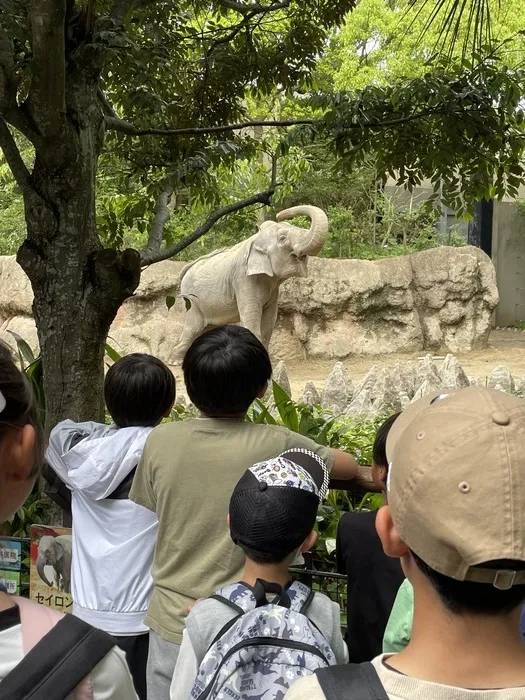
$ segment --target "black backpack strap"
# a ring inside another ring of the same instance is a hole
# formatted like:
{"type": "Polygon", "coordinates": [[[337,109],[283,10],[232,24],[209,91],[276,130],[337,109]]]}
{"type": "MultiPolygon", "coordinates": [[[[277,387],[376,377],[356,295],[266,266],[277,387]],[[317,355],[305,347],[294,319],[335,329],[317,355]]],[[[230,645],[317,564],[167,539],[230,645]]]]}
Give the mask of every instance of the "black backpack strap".
{"type": "Polygon", "coordinates": [[[233,610],[238,613],[238,614],[227,622],[218,632],[213,639],[207,650],[208,651],[245,613],[243,609],[225,597],[224,597],[219,594],[215,594],[209,597],[218,601],[219,601],[233,610]]]}
{"type": "Polygon", "coordinates": [[[225,597],[219,594],[212,594],[210,598],[218,601],[229,607],[241,615],[245,612],[242,608],[231,601],[225,597]]]}
{"type": "Polygon", "coordinates": [[[319,684],[327,700],[389,700],[385,690],[373,665],[369,662],[358,664],[351,664],[340,666],[333,666],[315,671],[319,684]]]}
{"type": "Polygon", "coordinates": [[[73,615],[68,614],[57,623],[0,683],[0,698],[9,698],[9,700],[64,700],[107,654],[115,645],[115,640],[108,634],[91,626],[73,615]]]}

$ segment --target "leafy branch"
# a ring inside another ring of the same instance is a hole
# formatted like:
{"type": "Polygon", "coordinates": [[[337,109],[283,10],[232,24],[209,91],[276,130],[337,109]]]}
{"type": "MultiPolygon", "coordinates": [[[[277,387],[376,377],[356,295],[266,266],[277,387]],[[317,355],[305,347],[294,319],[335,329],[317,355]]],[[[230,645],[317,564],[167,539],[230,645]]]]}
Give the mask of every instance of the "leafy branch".
{"type": "Polygon", "coordinates": [[[227,125],[222,125],[206,127],[170,128],[162,128],[148,127],[144,128],[136,127],[128,121],[112,117],[106,116],[105,120],[106,128],[133,136],[145,136],[152,135],[167,136],[190,135],[221,133],[246,129],[259,126],[276,127],[288,127],[300,125],[313,124],[315,120],[311,119],[256,120],[243,122],[227,125]]]}
{"type": "Polygon", "coordinates": [[[246,3],[238,2],[235,0],[219,0],[218,5],[224,8],[232,10],[242,14],[248,14],[271,13],[280,10],[289,8],[290,4],[290,0],[284,0],[281,2],[276,2],[266,6],[257,2],[253,3],[246,3]]]}
{"type": "MultiPolygon", "coordinates": [[[[177,136],[221,133],[242,130],[254,127],[278,127],[285,128],[310,125],[322,127],[328,125],[326,121],[309,118],[274,120],[254,120],[228,125],[221,125],[205,127],[193,127],[173,129],[149,127],[139,128],[124,120],[107,116],[105,117],[106,128],[137,137],[150,135],[167,136],[177,136]]],[[[440,108],[419,111],[397,118],[381,120],[372,119],[361,121],[357,120],[344,124],[344,129],[362,129],[387,128],[400,125],[429,116],[443,114],[444,110],[440,108]]]]}
{"type": "Polygon", "coordinates": [[[154,252],[149,252],[147,248],[141,251],[141,265],[145,266],[171,258],[179,253],[191,244],[206,234],[219,220],[228,215],[236,212],[255,204],[270,205],[274,189],[267,189],[269,190],[259,192],[251,196],[233,203],[224,206],[218,209],[210,215],[204,223],[198,227],[191,233],[180,241],[170,247],[154,252]]]}

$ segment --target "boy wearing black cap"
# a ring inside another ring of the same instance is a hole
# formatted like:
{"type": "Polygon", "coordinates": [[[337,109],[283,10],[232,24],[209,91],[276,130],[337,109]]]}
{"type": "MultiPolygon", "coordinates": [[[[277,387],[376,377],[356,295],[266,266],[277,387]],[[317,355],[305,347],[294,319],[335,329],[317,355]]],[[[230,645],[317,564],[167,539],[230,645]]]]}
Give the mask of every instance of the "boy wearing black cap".
{"type": "MultiPolygon", "coordinates": [[[[255,591],[260,586],[278,593],[287,590],[291,583],[289,569],[297,554],[309,550],[315,543],[317,535],[313,530],[319,503],[328,490],[329,474],[324,462],[317,454],[299,448],[287,451],[278,457],[254,465],[246,471],[236,486],[230,500],[229,521],[231,538],[244,552],[246,559],[241,586],[255,591]]],[[[235,610],[213,597],[197,603],[188,616],[181,649],[173,679],[170,700],[188,700],[200,666],[209,648],[225,625],[237,616],[235,610]]],[[[320,593],[315,593],[305,613],[324,637],[334,654],[337,663],[347,663],[347,649],[341,634],[339,605],[320,593]]]]}

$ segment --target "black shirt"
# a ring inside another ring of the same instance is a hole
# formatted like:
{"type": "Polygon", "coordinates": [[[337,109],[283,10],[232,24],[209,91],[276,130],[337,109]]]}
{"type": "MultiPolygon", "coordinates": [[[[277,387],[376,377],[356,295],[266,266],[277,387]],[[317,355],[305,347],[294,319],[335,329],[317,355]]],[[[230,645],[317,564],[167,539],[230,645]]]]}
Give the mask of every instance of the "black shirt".
{"type": "Polygon", "coordinates": [[[399,560],[388,557],[384,554],[381,542],[375,528],[376,511],[345,513],[340,520],[337,537],[337,565],[339,572],[347,575],[347,614],[348,628],[346,639],[349,651],[349,663],[369,661],[382,652],[382,643],[385,630],[392,607],[399,588],[404,579],[399,560]]]}

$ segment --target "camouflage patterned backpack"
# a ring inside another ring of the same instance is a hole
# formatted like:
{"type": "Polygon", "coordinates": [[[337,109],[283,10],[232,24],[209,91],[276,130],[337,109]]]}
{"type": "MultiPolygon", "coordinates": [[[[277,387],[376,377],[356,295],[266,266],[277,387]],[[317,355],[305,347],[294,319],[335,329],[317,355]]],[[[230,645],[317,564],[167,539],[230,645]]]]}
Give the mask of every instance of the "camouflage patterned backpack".
{"type": "Polygon", "coordinates": [[[234,609],[239,614],[219,631],[201,663],[191,695],[192,700],[261,700],[281,700],[293,682],[302,677],[312,674],[318,669],[337,664],[335,656],[327,641],[315,625],[306,615],[314,594],[308,586],[295,582],[284,590],[280,586],[259,580],[253,588],[240,583],[234,584],[224,588],[212,597],[234,609]],[[269,602],[266,594],[275,594],[275,598],[269,602]]]}

